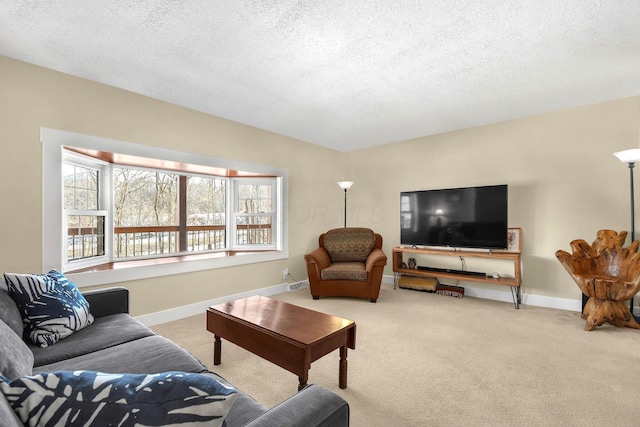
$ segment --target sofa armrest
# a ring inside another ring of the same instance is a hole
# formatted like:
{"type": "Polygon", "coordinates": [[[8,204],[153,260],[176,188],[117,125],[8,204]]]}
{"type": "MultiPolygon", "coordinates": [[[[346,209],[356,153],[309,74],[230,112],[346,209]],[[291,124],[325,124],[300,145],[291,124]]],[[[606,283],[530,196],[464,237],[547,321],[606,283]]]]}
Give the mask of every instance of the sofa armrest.
{"type": "Polygon", "coordinates": [[[121,287],[112,287],[103,289],[81,292],[89,304],[91,314],[95,317],[103,317],[109,315],[120,313],[129,313],[129,292],[127,288],[121,287]]]}
{"type": "Polygon", "coordinates": [[[349,427],[349,404],[338,395],[320,386],[310,385],[304,389],[283,402],[277,405],[245,425],[244,427],[295,427],[299,426],[312,427],[349,427]]]}

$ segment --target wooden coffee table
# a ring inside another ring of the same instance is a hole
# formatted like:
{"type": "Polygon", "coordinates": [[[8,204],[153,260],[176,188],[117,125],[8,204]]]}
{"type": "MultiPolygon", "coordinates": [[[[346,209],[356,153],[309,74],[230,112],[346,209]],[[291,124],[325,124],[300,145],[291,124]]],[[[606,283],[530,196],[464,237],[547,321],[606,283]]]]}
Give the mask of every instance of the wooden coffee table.
{"type": "Polygon", "coordinates": [[[221,337],[299,376],[298,391],[306,386],[311,363],[336,349],[340,349],[339,376],[339,388],[347,388],[347,348],[355,349],[355,340],[356,326],[354,321],[340,318],[261,296],[254,296],[209,307],[207,311],[207,330],[214,334],[214,365],[221,364],[221,337]]]}

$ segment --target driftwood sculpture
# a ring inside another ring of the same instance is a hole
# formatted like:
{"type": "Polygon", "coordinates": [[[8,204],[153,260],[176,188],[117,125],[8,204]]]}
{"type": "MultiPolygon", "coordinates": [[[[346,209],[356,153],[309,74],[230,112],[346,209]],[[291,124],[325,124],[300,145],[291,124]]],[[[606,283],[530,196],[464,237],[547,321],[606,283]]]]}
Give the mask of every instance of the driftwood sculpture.
{"type": "Polygon", "coordinates": [[[584,309],[582,316],[586,321],[585,330],[589,331],[606,322],[616,326],[622,326],[640,329],[640,325],[635,320],[625,302],[635,296],[640,290],[640,255],[638,251],[640,241],[634,241],[628,248],[622,248],[628,232],[623,231],[618,234],[611,230],[600,230],[597,234],[597,238],[590,247],[585,240],[575,240],[571,242],[572,254],[562,250],[558,250],[555,255],[560,262],[569,273],[583,293],[589,297],[584,309]]]}

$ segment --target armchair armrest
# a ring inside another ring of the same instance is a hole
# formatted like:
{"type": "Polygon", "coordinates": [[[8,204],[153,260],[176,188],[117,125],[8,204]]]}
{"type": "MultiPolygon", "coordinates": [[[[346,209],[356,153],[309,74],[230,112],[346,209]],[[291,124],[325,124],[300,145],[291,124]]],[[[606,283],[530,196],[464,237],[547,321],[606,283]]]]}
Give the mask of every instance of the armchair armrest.
{"type": "Polygon", "coordinates": [[[369,255],[366,261],[366,265],[365,267],[367,271],[371,271],[375,266],[380,266],[384,267],[387,263],[387,257],[381,249],[374,249],[369,255]]]}
{"type": "Polygon", "coordinates": [[[299,426],[312,427],[349,427],[349,404],[338,395],[322,387],[315,385],[311,385],[282,402],[245,425],[244,427],[295,427],[299,426]]]}
{"type": "Polygon", "coordinates": [[[113,314],[122,313],[129,313],[129,290],[123,287],[113,287],[104,289],[85,291],[87,292],[81,292],[89,304],[91,314],[95,317],[102,317],[113,314]]]}
{"type": "Polygon", "coordinates": [[[318,288],[321,282],[321,271],[330,265],[331,261],[327,251],[323,247],[319,247],[312,252],[304,255],[309,283],[311,293],[314,299],[318,299],[318,288]]]}
{"type": "Polygon", "coordinates": [[[304,256],[309,268],[309,264],[315,264],[319,276],[321,270],[329,266],[331,262],[328,252],[322,247],[316,249],[312,252],[304,256]]]}
{"type": "Polygon", "coordinates": [[[308,262],[317,263],[323,268],[330,265],[330,258],[328,252],[323,248],[321,247],[316,249],[310,253],[305,255],[305,260],[308,262]]]}

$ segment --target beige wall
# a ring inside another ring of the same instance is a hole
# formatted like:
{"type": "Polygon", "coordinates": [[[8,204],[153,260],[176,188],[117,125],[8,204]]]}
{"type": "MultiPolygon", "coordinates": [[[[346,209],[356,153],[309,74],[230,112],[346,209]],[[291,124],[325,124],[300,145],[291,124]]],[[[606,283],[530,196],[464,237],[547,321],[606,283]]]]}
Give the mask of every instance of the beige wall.
{"type": "Polygon", "coordinates": [[[124,283],[131,290],[133,314],[139,315],[282,283],[282,269],[287,266],[298,281],[307,277],[302,255],[316,244],[319,231],[342,225],[334,205],[342,205],[342,195],[335,182],[342,178],[343,156],[338,152],[218,118],[89,81],[0,57],[0,115],[2,122],[0,129],[3,165],[0,169],[0,195],[5,202],[1,220],[0,272],[42,272],[42,152],[39,128],[45,127],[230,159],[289,169],[289,246],[290,260],[261,263],[249,266],[233,267],[124,283]]]}
{"type": "MultiPolygon", "coordinates": [[[[0,170],[0,195],[3,201],[0,272],[41,272],[42,190],[40,127],[46,127],[289,169],[289,260],[127,282],[132,294],[132,313],[139,315],[281,283],[282,268],[287,267],[298,281],[306,278],[303,254],[315,246],[319,232],[342,225],[343,194],[335,182],[347,178],[356,182],[349,192],[349,225],[369,226],[384,235],[386,252],[399,243],[399,191],[504,183],[510,186],[510,225],[524,227],[524,293],[578,300],[577,289],[554,258],[554,252],[576,238],[592,240],[598,228],[628,229],[629,220],[628,169],[613,157],[611,152],[639,146],[640,98],[635,97],[353,152],[340,153],[89,81],[0,57],[0,133],[4,166],[0,170]]],[[[392,275],[390,264],[384,273],[392,275]]]]}
{"type": "Polygon", "coordinates": [[[347,154],[348,166],[356,172],[353,178],[356,183],[349,195],[353,204],[361,207],[360,212],[376,210],[376,215],[357,218],[362,225],[373,219],[378,222],[374,227],[386,237],[384,249],[388,252],[399,243],[399,191],[507,183],[509,186],[509,226],[523,228],[523,293],[579,300],[579,290],[553,255],[557,249],[570,250],[569,241],[580,238],[592,242],[598,229],[630,230],[629,169],[611,154],[615,151],[640,147],[640,97],[633,97],[460,131],[403,142],[347,154]]]}

